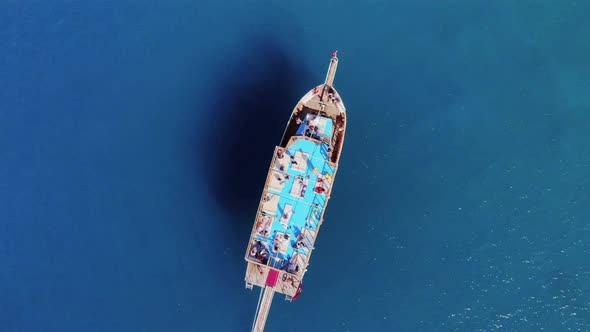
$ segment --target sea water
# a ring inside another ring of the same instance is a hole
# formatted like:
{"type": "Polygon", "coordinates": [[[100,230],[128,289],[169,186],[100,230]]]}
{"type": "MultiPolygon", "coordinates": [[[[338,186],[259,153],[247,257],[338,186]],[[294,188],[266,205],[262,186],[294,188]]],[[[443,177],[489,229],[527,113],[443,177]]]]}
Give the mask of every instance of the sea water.
{"type": "Polygon", "coordinates": [[[339,49],[340,63],[335,83],[349,111],[346,140],[331,199],[299,300],[288,304],[277,295],[266,327],[271,331],[587,331],[590,325],[590,112],[590,68],[589,5],[579,1],[496,2],[324,1],[91,1],[20,1],[0,3],[0,331],[249,331],[259,293],[244,289],[245,251],[270,158],[296,100],[324,79],[331,51],[339,49]]]}

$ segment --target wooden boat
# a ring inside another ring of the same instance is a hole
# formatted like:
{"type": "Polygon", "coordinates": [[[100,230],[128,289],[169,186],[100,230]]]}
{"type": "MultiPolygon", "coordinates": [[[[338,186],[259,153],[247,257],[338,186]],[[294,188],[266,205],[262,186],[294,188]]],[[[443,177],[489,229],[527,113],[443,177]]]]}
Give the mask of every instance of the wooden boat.
{"type": "Polygon", "coordinates": [[[346,109],[340,96],[333,85],[338,63],[337,51],[332,54],[325,82],[311,90],[301,98],[295,107],[288,122],[280,145],[275,148],[245,256],[247,267],[245,279],[247,289],[251,289],[255,286],[262,287],[251,331],[263,332],[274,294],[279,293],[284,294],[289,302],[298,298],[302,290],[303,281],[330,196],[337,170],[345,135],[346,121],[346,109]]]}

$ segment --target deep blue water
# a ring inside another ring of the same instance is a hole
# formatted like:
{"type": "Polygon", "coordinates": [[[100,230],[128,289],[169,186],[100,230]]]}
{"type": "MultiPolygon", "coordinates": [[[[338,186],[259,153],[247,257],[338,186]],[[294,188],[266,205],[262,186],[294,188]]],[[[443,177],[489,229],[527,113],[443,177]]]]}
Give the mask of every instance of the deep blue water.
{"type": "Polygon", "coordinates": [[[18,1],[0,3],[0,331],[249,331],[259,293],[244,289],[244,252],[270,157],[294,103],[310,88],[323,80],[331,51],[340,50],[340,63],[336,84],[349,110],[347,140],[333,194],[300,299],[291,304],[276,298],[267,327],[269,331],[584,331],[590,330],[590,20],[590,4],[582,1],[405,2],[372,0],[354,3],[303,1],[72,1],[18,1]],[[243,142],[260,140],[259,148],[243,142]]]}

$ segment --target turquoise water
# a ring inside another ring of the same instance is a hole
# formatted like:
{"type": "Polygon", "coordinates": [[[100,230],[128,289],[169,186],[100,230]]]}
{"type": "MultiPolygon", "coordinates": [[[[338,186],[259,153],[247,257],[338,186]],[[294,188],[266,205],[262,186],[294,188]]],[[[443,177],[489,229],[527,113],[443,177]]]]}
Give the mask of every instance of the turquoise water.
{"type": "Polygon", "coordinates": [[[347,139],[333,193],[300,298],[292,304],[276,299],[267,326],[269,331],[585,331],[590,327],[590,137],[590,37],[589,4],[574,1],[420,2],[365,1],[356,3],[297,1],[153,2],[46,2],[24,1],[0,3],[0,318],[1,331],[249,331],[259,293],[244,289],[245,250],[268,164],[295,101],[324,79],[331,51],[339,49],[340,63],[335,83],[349,111],[347,139]],[[242,142],[260,138],[259,148],[243,146],[242,142]]]}

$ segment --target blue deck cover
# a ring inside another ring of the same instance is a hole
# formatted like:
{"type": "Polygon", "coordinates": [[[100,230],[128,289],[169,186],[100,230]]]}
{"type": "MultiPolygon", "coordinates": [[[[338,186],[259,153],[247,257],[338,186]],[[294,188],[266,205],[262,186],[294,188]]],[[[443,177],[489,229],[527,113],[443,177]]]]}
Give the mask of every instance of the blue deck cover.
{"type": "Polygon", "coordinates": [[[275,172],[281,176],[284,183],[280,191],[270,186],[264,195],[274,194],[279,196],[276,212],[269,232],[263,236],[255,231],[255,242],[259,241],[269,248],[269,258],[279,258],[281,263],[277,264],[271,259],[270,265],[276,268],[285,270],[295,251],[307,257],[313,248],[297,245],[301,238],[301,234],[305,229],[309,230],[307,234],[313,234],[314,243],[320,219],[330,191],[331,182],[335,172],[335,166],[329,162],[328,145],[318,140],[306,137],[304,133],[312,131],[311,138],[317,136],[331,138],[333,130],[333,124],[330,118],[321,117],[319,121],[309,122],[316,115],[308,115],[299,128],[296,135],[290,142],[287,149],[283,150],[284,155],[282,165],[289,165],[280,170],[274,164],[270,173],[275,172]],[[285,253],[275,252],[273,240],[277,232],[289,234],[289,245],[285,253]],[[304,155],[307,165],[293,165],[293,159],[299,151],[299,156],[304,155]],[[288,219],[288,223],[280,222],[282,218],[288,219]]]}

